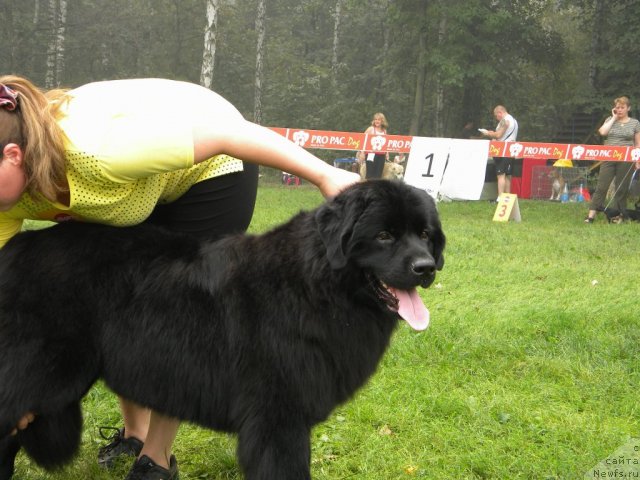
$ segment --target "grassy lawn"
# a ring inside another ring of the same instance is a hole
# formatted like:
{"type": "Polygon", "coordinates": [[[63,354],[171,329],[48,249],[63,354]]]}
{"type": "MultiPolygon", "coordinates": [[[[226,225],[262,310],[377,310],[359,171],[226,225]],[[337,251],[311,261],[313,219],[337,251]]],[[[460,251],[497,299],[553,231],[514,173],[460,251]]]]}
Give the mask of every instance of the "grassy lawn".
{"type": "MultiPolygon", "coordinates": [[[[447,202],[438,205],[448,241],[445,266],[432,288],[421,293],[431,311],[431,327],[420,334],[401,324],[379,369],[367,386],[313,431],[312,472],[314,479],[578,479],[617,449],[640,436],[640,410],[638,404],[640,380],[640,313],[638,299],[640,272],[640,224],[609,225],[601,218],[592,225],[582,224],[586,205],[520,200],[522,223],[492,223],[495,206],[487,202],[447,202]]],[[[46,474],[20,456],[18,479],[123,479],[127,464],[114,472],[101,472],[94,464],[99,443],[98,425],[121,425],[115,397],[98,384],[85,399],[85,428],[83,449],[76,463],[57,474],[46,474]]],[[[241,479],[234,455],[235,438],[183,424],[175,448],[182,479],[241,479]]],[[[259,232],[287,219],[300,209],[311,209],[323,200],[311,187],[262,186],[251,231],[259,232]]]]}

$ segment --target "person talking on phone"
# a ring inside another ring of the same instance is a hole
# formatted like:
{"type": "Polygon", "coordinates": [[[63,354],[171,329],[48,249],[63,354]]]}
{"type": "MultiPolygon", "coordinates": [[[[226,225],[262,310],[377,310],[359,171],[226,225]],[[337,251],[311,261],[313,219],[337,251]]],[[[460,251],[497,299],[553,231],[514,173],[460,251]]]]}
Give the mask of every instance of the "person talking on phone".
{"type": "MultiPolygon", "coordinates": [[[[611,207],[617,214],[610,219],[612,223],[622,223],[626,214],[627,198],[634,165],[628,162],[612,161],[606,161],[601,164],[595,191],[593,195],[589,210],[584,222],[589,224],[594,222],[597,212],[605,209],[604,204],[608,190],[612,182],[615,181],[615,192],[610,203],[611,207]]],[[[615,99],[611,114],[597,131],[604,139],[604,145],[629,146],[640,147],[640,123],[637,119],[629,117],[630,109],[630,99],[626,96],[622,96],[615,99]]],[[[640,162],[635,162],[635,169],[640,168],[640,162]]]]}

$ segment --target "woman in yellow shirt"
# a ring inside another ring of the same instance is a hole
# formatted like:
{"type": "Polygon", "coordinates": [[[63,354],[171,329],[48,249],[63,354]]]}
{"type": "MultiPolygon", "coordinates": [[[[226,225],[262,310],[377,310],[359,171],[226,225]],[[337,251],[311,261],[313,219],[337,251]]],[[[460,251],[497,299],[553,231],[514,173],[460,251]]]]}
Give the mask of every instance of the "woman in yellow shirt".
{"type": "MultiPolygon", "coordinates": [[[[150,222],[205,238],[217,238],[222,235],[245,230],[251,220],[257,187],[257,164],[272,167],[306,179],[318,187],[327,198],[359,179],[358,175],[331,166],[274,132],[244,119],[235,107],[214,92],[194,84],[160,79],[119,80],[93,83],[68,91],[43,92],[24,77],[0,76],[0,247],[21,230],[23,219],[62,221],[75,220],[122,226],[150,222]]],[[[124,399],[119,399],[125,424],[99,452],[99,462],[108,468],[116,456],[123,454],[138,456],[127,478],[177,479],[177,466],[170,450],[180,422],[148,410],[124,399]]],[[[27,413],[17,428],[26,428],[35,415],[27,413]]]]}

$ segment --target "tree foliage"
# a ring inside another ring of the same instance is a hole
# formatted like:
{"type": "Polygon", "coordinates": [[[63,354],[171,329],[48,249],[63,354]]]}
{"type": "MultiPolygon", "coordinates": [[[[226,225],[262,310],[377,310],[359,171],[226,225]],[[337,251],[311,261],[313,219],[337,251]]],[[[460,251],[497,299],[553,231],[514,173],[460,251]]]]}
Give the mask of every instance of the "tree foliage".
{"type": "MultiPolygon", "coordinates": [[[[261,93],[262,123],[266,125],[354,131],[363,131],[374,112],[383,111],[390,122],[390,133],[428,135],[455,135],[467,118],[485,126],[493,126],[492,108],[503,103],[521,124],[521,139],[548,140],[563,121],[577,108],[605,112],[613,98],[626,93],[637,104],[640,73],[638,37],[640,2],[627,0],[385,0],[373,3],[356,0],[269,0],[266,12],[261,93]]],[[[68,0],[60,71],[56,82],[72,87],[91,81],[115,78],[152,76],[201,81],[207,0],[68,0]]],[[[259,0],[219,0],[213,88],[234,103],[247,118],[253,118],[255,105],[257,36],[255,30],[259,0]]],[[[0,0],[1,41],[0,62],[2,72],[23,74],[44,87],[47,71],[47,52],[57,31],[52,27],[46,11],[49,2],[0,0]]]]}

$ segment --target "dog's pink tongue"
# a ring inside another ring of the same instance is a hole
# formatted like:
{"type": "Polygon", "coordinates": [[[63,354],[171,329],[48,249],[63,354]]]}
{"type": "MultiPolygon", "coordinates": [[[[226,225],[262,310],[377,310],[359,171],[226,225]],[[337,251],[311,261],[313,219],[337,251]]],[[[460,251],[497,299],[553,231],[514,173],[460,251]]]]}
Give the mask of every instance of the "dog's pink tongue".
{"type": "Polygon", "coordinates": [[[424,305],[415,288],[408,291],[403,290],[389,289],[395,296],[398,300],[399,304],[398,309],[398,313],[414,330],[423,330],[428,327],[430,316],[429,312],[425,305],[424,305]]]}

